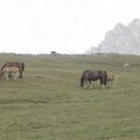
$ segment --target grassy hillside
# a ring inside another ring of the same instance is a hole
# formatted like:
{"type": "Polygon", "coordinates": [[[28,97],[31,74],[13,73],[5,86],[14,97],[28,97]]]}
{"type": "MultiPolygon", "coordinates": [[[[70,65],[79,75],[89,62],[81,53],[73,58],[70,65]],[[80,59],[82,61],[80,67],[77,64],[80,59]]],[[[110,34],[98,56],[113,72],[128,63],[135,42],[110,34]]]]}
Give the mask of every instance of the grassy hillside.
{"type": "Polygon", "coordinates": [[[6,61],[21,61],[25,63],[25,70],[23,74],[23,80],[18,79],[17,81],[0,79],[0,140],[136,140],[140,139],[140,118],[139,120],[140,112],[140,62],[140,56],[116,55],[111,54],[109,55],[81,56],[66,56],[36,55],[23,55],[1,54],[0,57],[0,68],[6,61]],[[99,82],[93,82],[94,86],[93,89],[84,89],[79,86],[80,85],[79,80],[84,69],[89,69],[93,70],[102,69],[110,73],[116,73],[119,77],[119,81],[116,88],[113,88],[113,83],[110,83],[109,88],[105,89],[98,89],[99,82]],[[128,62],[130,64],[130,68],[124,68],[123,64],[128,62]]]}

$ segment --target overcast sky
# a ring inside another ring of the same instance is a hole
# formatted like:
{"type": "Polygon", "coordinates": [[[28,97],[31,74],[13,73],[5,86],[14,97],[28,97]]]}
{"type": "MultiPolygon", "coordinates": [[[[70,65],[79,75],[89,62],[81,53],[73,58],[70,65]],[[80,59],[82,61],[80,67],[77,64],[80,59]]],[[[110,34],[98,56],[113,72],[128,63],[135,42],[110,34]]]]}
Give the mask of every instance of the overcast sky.
{"type": "Polygon", "coordinates": [[[0,0],[0,52],[28,53],[36,54],[41,53],[50,53],[51,51],[55,51],[59,53],[83,53],[93,46],[97,46],[104,38],[105,33],[109,30],[113,29],[117,23],[121,23],[127,26],[132,20],[136,18],[140,18],[140,0],[0,0]]]}

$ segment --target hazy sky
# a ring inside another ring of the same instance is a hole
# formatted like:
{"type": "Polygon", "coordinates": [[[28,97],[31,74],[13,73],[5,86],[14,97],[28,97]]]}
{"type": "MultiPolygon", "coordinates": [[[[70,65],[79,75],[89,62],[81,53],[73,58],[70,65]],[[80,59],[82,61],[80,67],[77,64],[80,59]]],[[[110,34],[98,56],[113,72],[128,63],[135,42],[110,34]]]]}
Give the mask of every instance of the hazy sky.
{"type": "Polygon", "coordinates": [[[109,30],[113,29],[116,24],[119,23],[126,25],[136,18],[140,18],[140,0],[0,0],[0,52],[28,53],[50,53],[51,51],[55,51],[59,53],[83,53],[87,50],[93,46],[97,46],[104,38],[105,33],[109,30]]]}

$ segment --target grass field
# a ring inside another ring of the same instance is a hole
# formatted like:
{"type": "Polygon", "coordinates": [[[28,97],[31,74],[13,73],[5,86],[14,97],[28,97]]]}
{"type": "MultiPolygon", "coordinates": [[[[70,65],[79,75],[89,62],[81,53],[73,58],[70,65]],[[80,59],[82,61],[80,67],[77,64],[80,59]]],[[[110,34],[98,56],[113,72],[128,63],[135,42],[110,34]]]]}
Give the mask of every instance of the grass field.
{"type": "Polygon", "coordinates": [[[0,140],[139,140],[140,138],[140,56],[118,55],[113,54],[107,55],[81,56],[83,55],[73,56],[68,56],[60,55],[56,56],[46,55],[23,55],[1,54],[0,57],[0,67],[7,61],[21,61],[25,63],[25,70],[23,74],[23,80],[19,79],[17,81],[0,79],[0,140]],[[89,69],[93,70],[102,69],[110,73],[116,73],[119,77],[119,81],[116,88],[113,88],[113,83],[110,83],[109,88],[103,89],[98,89],[99,82],[93,82],[94,86],[93,89],[85,89],[80,87],[79,79],[80,79],[82,73],[85,69],[89,69]],[[123,64],[128,62],[130,64],[130,68],[124,68],[123,64]]]}

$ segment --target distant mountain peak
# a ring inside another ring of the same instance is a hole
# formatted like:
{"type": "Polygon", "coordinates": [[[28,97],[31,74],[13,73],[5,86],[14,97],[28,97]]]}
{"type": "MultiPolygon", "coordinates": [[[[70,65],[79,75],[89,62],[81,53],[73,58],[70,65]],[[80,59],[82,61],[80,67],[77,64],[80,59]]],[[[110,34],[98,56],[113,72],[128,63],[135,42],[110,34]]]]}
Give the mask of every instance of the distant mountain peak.
{"type": "Polygon", "coordinates": [[[114,28],[114,30],[119,29],[125,28],[127,27],[120,23],[117,23],[114,28]]]}
{"type": "Polygon", "coordinates": [[[129,23],[132,24],[138,24],[136,23],[140,24],[140,19],[137,18],[135,19],[131,22],[129,23]]]}
{"type": "Polygon", "coordinates": [[[139,27],[140,29],[140,19],[135,19],[130,23],[128,24],[128,28],[131,29],[132,27],[132,29],[136,27],[139,27]]]}
{"type": "Polygon", "coordinates": [[[134,19],[131,23],[126,26],[121,23],[117,23],[114,28],[113,30],[109,31],[105,34],[104,40],[100,42],[100,43],[96,49],[94,48],[93,50],[91,47],[91,51],[93,52],[90,52],[90,50],[87,52],[94,53],[114,53],[127,54],[131,54],[140,55],[140,19],[134,19]]]}

